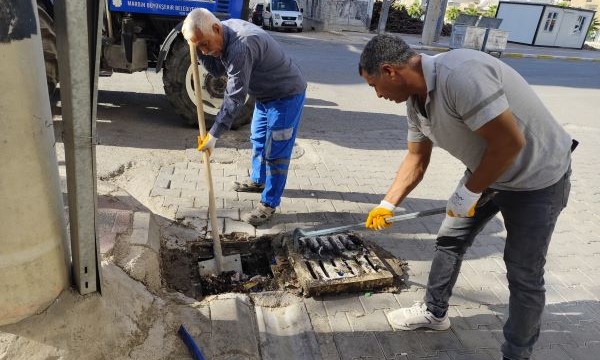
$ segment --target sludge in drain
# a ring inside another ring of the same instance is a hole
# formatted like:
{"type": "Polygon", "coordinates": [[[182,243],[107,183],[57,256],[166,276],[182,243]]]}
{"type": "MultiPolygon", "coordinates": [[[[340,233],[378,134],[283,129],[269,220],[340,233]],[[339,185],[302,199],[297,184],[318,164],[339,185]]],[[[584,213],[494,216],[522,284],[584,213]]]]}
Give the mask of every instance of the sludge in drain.
{"type": "Polygon", "coordinates": [[[189,237],[183,242],[179,237],[176,242],[163,241],[165,246],[161,246],[161,269],[164,285],[170,289],[181,292],[190,297],[199,299],[205,296],[229,292],[240,292],[244,293],[275,290],[281,289],[284,284],[290,284],[287,278],[293,272],[285,269],[290,266],[283,254],[281,247],[282,236],[263,236],[256,238],[240,233],[221,236],[221,242],[223,255],[240,254],[242,264],[243,274],[232,272],[225,272],[218,275],[200,276],[198,262],[204,260],[212,258],[212,242],[197,236],[189,237]],[[175,242],[177,246],[167,246],[175,242]]]}
{"type": "Polygon", "coordinates": [[[233,272],[212,276],[200,277],[198,262],[210,258],[213,254],[212,242],[201,237],[198,231],[174,223],[171,230],[161,234],[161,272],[163,283],[167,288],[181,292],[190,297],[200,299],[204,296],[228,292],[241,292],[246,293],[277,290],[284,290],[291,293],[311,296],[323,294],[378,290],[395,291],[402,281],[402,262],[372,242],[365,241],[355,233],[349,232],[298,240],[299,246],[294,246],[293,237],[283,234],[251,237],[247,234],[239,233],[221,236],[223,255],[241,254],[243,274],[233,272]]]}

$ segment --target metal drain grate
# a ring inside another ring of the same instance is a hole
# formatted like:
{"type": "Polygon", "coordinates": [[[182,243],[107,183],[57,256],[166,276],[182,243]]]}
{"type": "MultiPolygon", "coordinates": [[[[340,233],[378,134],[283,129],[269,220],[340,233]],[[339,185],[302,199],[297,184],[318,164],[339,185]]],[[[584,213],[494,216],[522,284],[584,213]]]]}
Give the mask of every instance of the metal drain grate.
{"type": "Polygon", "coordinates": [[[326,293],[366,290],[393,284],[393,276],[379,256],[374,252],[374,248],[365,243],[355,233],[342,233],[328,236],[306,237],[298,239],[298,247],[290,251],[290,258],[305,294],[310,295],[316,295],[326,293]]]}
{"type": "Polygon", "coordinates": [[[305,264],[313,279],[327,280],[332,279],[349,278],[371,273],[376,273],[382,269],[371,261],[368,256],[360,255],[355,258],[350,259],[338,258],[323,260],[304,260],[305,264]]]}

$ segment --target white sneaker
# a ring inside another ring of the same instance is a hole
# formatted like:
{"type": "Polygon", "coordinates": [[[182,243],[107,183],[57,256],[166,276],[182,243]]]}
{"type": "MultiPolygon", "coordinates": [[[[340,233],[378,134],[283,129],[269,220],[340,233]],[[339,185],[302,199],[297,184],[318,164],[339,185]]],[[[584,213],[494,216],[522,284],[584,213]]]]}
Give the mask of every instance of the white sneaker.
{"type": "Polygon", "coordinates": [[[402,330],[414,330],[423,327],[435,330],[445,330],[449,328],[451,324],[446,313],[442,318],[435,317],[427,308],[425,303],[421,302],[416,302],[411,308],[402,308],[388,313],[389,320],[393,327],[402,330]]]}

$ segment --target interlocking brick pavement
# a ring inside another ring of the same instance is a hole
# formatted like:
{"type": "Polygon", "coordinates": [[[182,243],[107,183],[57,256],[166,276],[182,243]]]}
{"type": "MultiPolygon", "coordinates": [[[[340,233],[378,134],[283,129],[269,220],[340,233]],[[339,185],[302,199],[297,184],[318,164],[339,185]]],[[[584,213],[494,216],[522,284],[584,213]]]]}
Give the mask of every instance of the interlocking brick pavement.
{"type": "MultiPolygon", "coordinates": [[[[502,253],[505,232],[500,219],[494,219],[478,238],[466,256],[451,302],[450,316],[453,323],[451,330],[444,332],[423,331],[405,332],[392,330],[385,313],[401,306],[409,306],[423,297],[433,250],[435,231],[439,225],[441,216],[398,224],[397,228],[376,234],[365,232],[362,234],[408,262],[406,287],[398,294],[374,293],[369,297],[359,294],[305,300],[323,359],[348,359],[366,357],[373,359],[496,359],[503,339],[501,330],[508,296],[502,253]]],[[[253,235],[290,231],[297,227],[328,226],[362,221],[366,211],[383,196],[395,170],[395,164],[366,157],[358,150],[345,150],[348,156],[324,161],[325,169],[319,170],[299,159],[292,162],[293,171],[280,207],[272,224],[254,229],[239,221],[239,211],[251,209],[259,199],[259,194],[228,193],[228,183],[218,187],[218,212],[224,232],[243,231],[253,235]],[[344,162],[368,161],[370,171],[344,162]]],[[[549,252],[547,268],[548,302],[540,339],[536,345],[536,359],[578,359],[595,358],[592,351],[600,337],[598,296],[600,289],[595,280],[600,276],[600,240],[595,234],[599,224],[582,219],[597,216],[594,207],[580,213],[574,208],[591,203],[584,195],[591,196],[590,191],[579,191],[579,185],[583,180],[574,180],[571,204],[560,221],[549,252]]],[[[208,202],[202,198],[203,180],[200,172],[180,163],[161,169],[151,196],[164,196],[163,206],[177,206],[177,218],[196,217],[206,218],[208,202]]],[[[452,186],[447,179],[459,179],[461,168],[447,155],[436,153],[430,166],[433,173],[405,204],[406,212],[442,205],[452,186]]],[[[215,183],[242,180],[248,175],[231,164],[214,164],[218,173],[231,175],[215,178],[215,183]]],[[[334,151],[332,146],[313,145],[309,148],[318,153],[334,151]]]]}
{"type": "MultiPolygon", "coordinates": [[[[507,309],[508,291],[502,255],[506,233],[499,214],[482,232],[466,255],[450,304],[451,330],[439,333],[420,330],[410,332],[392,331],[385,314],[401,306],[409,306],[423,298],[435,243],[435,234],[443,217],[437,216],[395,224],[391,229],[377,233],[359,230],[364,238],[372,240],[406,262],[408,278],[405,287],[397,294],[373,294],[369,299],[363,294],[307,299],[306,304],[324,359],[498,359],[500,345],[503,340],[502,325],[507,309]]],[[[281,207],[271,222],[255,229],[256,236],[291,231],[296,228],[325,227],[364,221],[365,215],[384,195],[406,150],[406,122],[380,116],[377,121],[365,122],[359,113],[348,112],[344,119],[323,119],[308,106],[296,145],[305,153],[291,162],[290,172],[281,207]]],[[[540,341],[536,345],[535,359],[597,359],[600,337],[600,284],[600,184],[595,160],[600,152],[599,131],[594,127],[568,123],[565,128],[582,143],[573,156],[572,190],[569,204],[560,218],[549,250],[546,268],[547,306],[543,319],[540,341]]],[[[150,195],[165,206],[175,207],[177,219],[193,216],[205,218],[208,204],[201,164],[181,162],[161,168],[150,195]]],[[[259,202],[260,194],[235,193],[230,190],[231,182],[247,179],[249,162],[248,152],[245,148],[234,162],[212,163],[219,216],[226,232],[238,229],[252,231],[240,222],[234,212],[252,209],[259,202]]],[[[462,175],[464,167],[446,152],[435,148],[428,170],[423,181],[401,206],[407,212],[442,206],[462,175]]],[[[240,140],[249,135],[243,129],[239,134],[240,140]]],[[[400,106],[398,116],[405,116],[400,106]]]]}

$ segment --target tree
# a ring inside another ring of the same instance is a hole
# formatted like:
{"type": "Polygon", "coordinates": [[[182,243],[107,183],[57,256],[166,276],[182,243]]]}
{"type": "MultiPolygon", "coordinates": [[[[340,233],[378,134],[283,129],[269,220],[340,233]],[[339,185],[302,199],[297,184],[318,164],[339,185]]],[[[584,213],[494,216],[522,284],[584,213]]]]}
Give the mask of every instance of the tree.
{"type": "Polygon", "coordinates": [[[569,6],[569,2],[565,1],[562,1],[558,3],[557,6],[562,7],[567,7],[569,6]]]}
{"type": "Polygon", "coordinates": [[[414,1],[412,5],[410,5],[407,9],[408,14],[413,18],[420,18],[423,14],[423,10],[418,2],[414,1]]]}
{"type": "Polygon", "coordinates": [[[488,7],[488,9],[483,12],[482,15],[488,17],[495,17],[498,5],[492,5],[488,7]]]}
{"type": "Polygon", "coordinates": [[[469,5],[469,7],[464,10],[463,13],[467,15],[470,15],[477,16],[481,15],[479,10],[473,5],[469,5]]]}
{"type": "Polygon", "coordinates": [[[595,35],[600,29],[600,22],[597,17],[594,17],[588,29],[587,36],[589,38],[595,35]]]}
{"type": "Polygon", "coordinates": [[[391,8],[394,10],[399,11],[405,8],[405,5],[403,4],[399,1],[393,1],[391,5],[391,8]]]}
{"type": "Polygon", "coordinates": [[[454,22],[461,12],[459,8],[454,6],[452,7],[447,8],[445,15],[445,17],[446,21],[450,23],[454,23],[454,22]]]}

